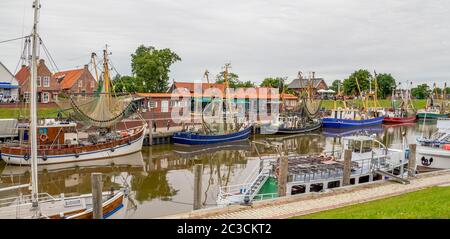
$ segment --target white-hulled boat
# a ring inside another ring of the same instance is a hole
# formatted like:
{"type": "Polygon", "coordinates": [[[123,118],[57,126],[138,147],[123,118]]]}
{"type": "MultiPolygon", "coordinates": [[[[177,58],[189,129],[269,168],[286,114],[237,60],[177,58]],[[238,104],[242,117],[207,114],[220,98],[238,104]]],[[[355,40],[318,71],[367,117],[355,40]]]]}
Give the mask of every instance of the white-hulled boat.
{"type": "Polygon", "coordinates": [[[433,134],[430,138],[426,138],[422,137],[417,140],[418,144],[416,152],[417,154],[417,164],[426,167],[441,169],[450,169],[450,119],[446,118],[447,119],[438,119],[437,127],[438,131],[433,134]]]}

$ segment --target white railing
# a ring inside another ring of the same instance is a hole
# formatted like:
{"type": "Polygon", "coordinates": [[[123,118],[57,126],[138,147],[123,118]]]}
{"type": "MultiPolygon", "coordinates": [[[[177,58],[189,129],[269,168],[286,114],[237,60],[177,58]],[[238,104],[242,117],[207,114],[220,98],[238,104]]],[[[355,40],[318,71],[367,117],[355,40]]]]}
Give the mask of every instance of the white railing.
{"type": "MultiPolygon", "coordinates": [[[[30,195],[21,195],[23,196],[4,198],[0,199],[0,207],[5,207],[13,205],[24,204],[31,203],[32,201],[32,196],[30,195]]],[[[39,194],[38,195],[39,201],[45,201],[56,200],[56,199],[47,193],[41,193],[39,194]]]]}
{"type": "Polygon", "coordinates": [[[218,204],[225,204],[238,203],[243,202],[246,196],[251,201],[253,198],[259,191],[267,179],[272,173],[273,165],[273,160],[264,160],[261,165],[257,166],[249,176],[244,181],[244,183],[235,185],[225,186],[219,188],[219,192],[217,200],[218,204]],[[260,184],[252,192],[252,187],[259,181],[257,180],[261,180],[260,184]]]}

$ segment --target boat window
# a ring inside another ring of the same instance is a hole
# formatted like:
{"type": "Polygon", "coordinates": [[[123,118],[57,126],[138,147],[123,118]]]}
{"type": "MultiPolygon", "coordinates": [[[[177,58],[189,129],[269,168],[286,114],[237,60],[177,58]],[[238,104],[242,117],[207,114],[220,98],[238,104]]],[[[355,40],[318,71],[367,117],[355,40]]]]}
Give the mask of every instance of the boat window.
{"type": "Polygon", "coordinates": [[[365,141],[363,141],[362,153],[371,152],[372,150],[372,148],[373,144],[372,146],[373,141],[367,140],[365,141]]]}
{"type": "Polygon", "coordinates": [[[361,150],[361,141],[353,140],[349,140],[348,147],[348,149],[352,150],[354,152],[359,153],[361,150]]]}

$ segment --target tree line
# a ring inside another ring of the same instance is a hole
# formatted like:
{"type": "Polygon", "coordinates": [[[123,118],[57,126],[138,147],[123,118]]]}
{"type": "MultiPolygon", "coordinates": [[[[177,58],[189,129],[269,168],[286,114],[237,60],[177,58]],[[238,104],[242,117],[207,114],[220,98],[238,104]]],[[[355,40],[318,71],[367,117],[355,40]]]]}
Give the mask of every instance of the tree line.
{"type": "MultiPolygon", "coordinates": [[[[152,93],[163,92],[167,92],[169,85],[169,79],[170,67],[174,64],[181,61],[180,56],[168,48],[162,49],[158,49],[152,46],[148,46],[140,45],[131,56],[131,67],[133,76],[124,76],[116,75],[113,80],[113,90],[116,92],[147,92],[152,93]]],[[[338,93],[338,87],[344,95],[351,96],[355,96],[359,95],[359,91],[364,92],[375,89],[375,78],[369,70],[361,69],[351,74],[349,77],[343,80],[334,80],[329,88],[338,93]]],[[[378,97],[385,98],[391,95],[393,90],[397,87],[395,78],[390,74],[386,73],[376,74],[376,83],[378,86],[378,97]]],[[[293,93],[287,86],[287,77],[269,77],[264,79],[260,85],[262,87],[278,88],[280,92],[293,93]]],[[[229,71],[228,78],[230,88],[245,88],[256,87],[253,82],[240,80],[238,74],[229,71]]],[[[413,98],[424,99],[432,95],[432,89],[426,84],[421,84],[411,90],[413,98]]],[[[215,78],[216,83],[224,83],[224,72],[220,72],[215,78]]],[[[437,94],[442,94],[442,88],[436,88],[437,94]]],[[[447,94],[450,94],[450,86],[445,89],[447,94]]]]}

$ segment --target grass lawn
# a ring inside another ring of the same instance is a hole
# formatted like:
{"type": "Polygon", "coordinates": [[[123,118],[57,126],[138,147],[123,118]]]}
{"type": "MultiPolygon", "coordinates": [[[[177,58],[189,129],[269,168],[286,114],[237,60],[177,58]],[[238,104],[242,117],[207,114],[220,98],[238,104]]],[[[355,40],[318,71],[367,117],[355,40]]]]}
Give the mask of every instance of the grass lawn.
{"type": "MultiPolygon", "coordinates": [[[[416,109],[421,109],[425,108],[426,104],[426,100],[413,100],[413,103],[416,109]]],[[[323,101],[322,102],[322,107],[325,107],[325,109],[329,110],[334,108],[334,101],[332,100],[325,100],[323,101]]],[[[391,101],[386,99],[384,100],[379,100],[380,105],[384,108],[388,108],[391,107],[391,101]]],[[[362,105],[361,99],[354,102],[358,105],[362,105]]],[[[343,103],[340,101],[339,100],[337,106],[339,107],[343,107],[343,103]]]]}
{"type": "Polygon", "coordinates": [[[362,204],[345,207],[298,217],[293,217],[296,219],[450,219],[450,187],[434,187],[431,188],[390,198],[375,201],[362,204]]]}
{"type": "MultiPolygon", "coordinates": [[[[18,118],[18,117],[20,113],[28,118],[29,114],[29,110],[22,110],[22,113],[19,108],[0,108],[0,119],[11,118],[18,118]]],[[[57,116],[58,109],[56,108],[41,108],[43,109],[38,109],[38,118],[56,118],[57,116]]]]}

